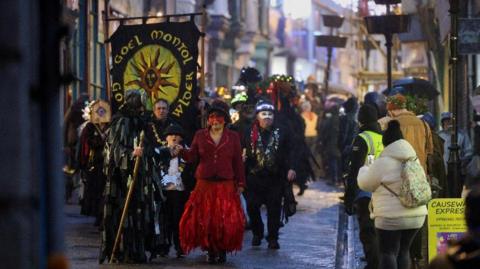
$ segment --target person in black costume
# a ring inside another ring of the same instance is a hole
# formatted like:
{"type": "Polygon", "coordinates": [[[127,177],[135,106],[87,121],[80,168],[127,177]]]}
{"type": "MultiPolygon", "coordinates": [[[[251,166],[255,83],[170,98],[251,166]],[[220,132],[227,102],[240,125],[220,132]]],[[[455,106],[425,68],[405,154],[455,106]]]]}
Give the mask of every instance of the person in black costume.
{"type": "Polygon", "coordinates": [[[287,181],[293,181],[295,177],[296,161],[293,147],[296,146],[291,143],[291,136],[290,131],[274,123],[274,105],[264,101],[259,101],[256,107],[257,119],[249,131],[244,145],[246,145],[246,158],[245,163],[247,174],[247,189],[246,193],[247,209],[250,220],[253,235],[252,246],[259,246],[264,236],[264,225],[261,217],[260,208],[262,204],[266,204],[268,218],[267,222],[268,230],[267,240],[269,249],[279,249],[278,236],[278,232],[280,225],[283,192],[287,181]]]}
{"type": "MultiPolygon", "coordinates": [[[[101,251],[99,259],[100,264],[111,255],[123,208],[133,174],[135,159],[141,155],[140,167],[124,225],[120,247],[115,254],[116,259],[121,262],[134,263],[141,263],[146,262],[146,250],[152,251],[146,239],[151,238],[152,230],[149,216],[152,209],[153,193],[152,180],[149,175],[151,168],[148,160],[144,155],[144,147],[139,143],[141,132],[145,130],[146,121],[143,115],[144,108],[140,91],[131,90],[126,93],[125,102],[117,114],[113,117],[107,139],[104,170],[107,177],[107,181],[104,193],[105,201],[101,251]]],[[[148,140],[143,143],[148,145],[148,140]]]]}
{"type": "Polygon", "coordinates": [[[297,195],[302,195],[307,188],[307,182],[310,180],[315,180],[315,175],[311,166],[310,159],[315,161],[313,155],[305,140],[305,123],[302,117],[296,108],[296,90],[293,77],[282,75],[275,75],[270,78],[269,88],[265,91],[268,99],[272,100],[277,112],[275,119],[275,123],[283,126],[283,128],[290,130],[290,136],[289,143],[295,145],[296,156],[298,159],[296,163],[296,176],[294,182],[300,189],[297,195]]]}
{"type": "Polygon", "coordinates": [[[103,172],[104,159],[103,154],[108,126],[111,116],[109,103],[101,100],[97,100],[90,103],[84,110],[84,117],[87,121],[80,135],[80,144],[79,165],[85,181],[85,186],[83,198],[81,201],[81,214],[96,217],[95,226],[99,226],[103,216],[103,193],[106,181],[106,178],[103,172]]]}

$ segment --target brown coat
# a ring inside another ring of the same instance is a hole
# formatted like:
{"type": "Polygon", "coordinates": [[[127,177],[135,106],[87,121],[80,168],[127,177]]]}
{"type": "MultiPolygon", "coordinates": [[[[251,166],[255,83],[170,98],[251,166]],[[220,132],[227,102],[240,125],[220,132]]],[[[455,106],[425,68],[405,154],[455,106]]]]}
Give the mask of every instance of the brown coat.
{"type": "Polygon", "coordinates": [[[413,113],[403,109],[404,110],[394,110],[390,112],[392,119],[399,121],[401,130],[405,140],[409,142],[415,150],[419,160],[426,173],[427,171],[427,156],[433,153],[433,143],[431,131],[428,125],[420,119],[413,113]]]}

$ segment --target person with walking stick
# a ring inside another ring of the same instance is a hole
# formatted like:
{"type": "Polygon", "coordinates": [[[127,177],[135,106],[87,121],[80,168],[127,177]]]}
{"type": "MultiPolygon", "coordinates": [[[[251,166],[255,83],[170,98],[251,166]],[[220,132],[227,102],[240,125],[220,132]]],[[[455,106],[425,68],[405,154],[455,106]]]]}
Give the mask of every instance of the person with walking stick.
{"type": "Polygon", "coordinates": [[[150,228],[148,215],[151,208],[150,204],[152,193],[151,177],[147,177],[148,171],[147,158],[141,158],[144,154],[143,141],[143,134],[145,127],[145,121],[143,115],[144,108],[141,95],[138,91],[131,90],[127,92],[124,104],[113,118],[107,139],[104,170],[107,177],[107,181],[104,192],[104,217],[102,229],[102,242],[99,260],[102,264],[107,257],[111,262],[115,261],[129,263],[146,263],[147,237],[150,228]]]}

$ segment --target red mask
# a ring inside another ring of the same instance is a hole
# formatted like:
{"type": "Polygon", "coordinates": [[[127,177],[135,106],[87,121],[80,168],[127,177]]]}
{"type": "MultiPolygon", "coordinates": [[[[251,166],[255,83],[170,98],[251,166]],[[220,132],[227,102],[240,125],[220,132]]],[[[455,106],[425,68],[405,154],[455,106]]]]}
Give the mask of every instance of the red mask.
{"type": "Polygon", "coordinates": [[[224,116],[216,113],[213,113],[208,116],[208,122],[207,122],[209,126],[211,126],[215,124],[223,124],[225,123],[225,119],[224,116]]]}

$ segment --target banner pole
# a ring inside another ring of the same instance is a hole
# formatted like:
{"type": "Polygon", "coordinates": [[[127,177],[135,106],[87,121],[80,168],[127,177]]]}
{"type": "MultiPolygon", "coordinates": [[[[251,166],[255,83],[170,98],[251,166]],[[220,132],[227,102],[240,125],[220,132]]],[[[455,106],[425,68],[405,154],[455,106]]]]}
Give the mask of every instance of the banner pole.
{"type": "Polygon", "coordinates": [[[89,100],[92,100],[93,96],[90,92],[90,73],[89,75],[90,69],[90,48],[89,50],[90,44],[90,15],[89,11],[90,8],[89,1],[84,1],[84,10],[83,10],[85,18],[84,22],[85,34],[84,44],[83,45],[85,46],[84,51],[84,68],[83,66],[84,72],[83,78],[84,80],[84,89],[85,93],[89,95],[89,100]]]}
{"type": "Polygon", "coordinates": [[[159,16],[148,16],[128,17],[123,17],[109,18],[108,21],[122,21],[139,20],[143,20],[154,19],[165,18],[169,19],[173,17],[177,18],[178,17],[189,17],[193,16],[202,15],[201,11],[197,13],[192,13],[174,14],[170,14],[159,16]]]}
{"type": "Polygon", "coordinates": [[[105,85],[107,100],[110,101],[111,99],[111,87],[110,66],[110,46],[109,42],[107,42],[109,38],[109,6],[110,0],[105,0],[104,3],[104,35],[105,57],[105,66],[106,70],[105,71],[106,77],[105,81],[106,85],[105,85]]]}
{"type": "Polygon", "coordinates": [[[202,24],[201,48],[201,52],[200,50],[201,56],[201,69],[200,92],[200,96],[204,97],[205,93],[205,48],[206,28],[207,18],[206,9],[206,5],[205,3],[202,7],[202,19],[201,26],[202,24]]]}

